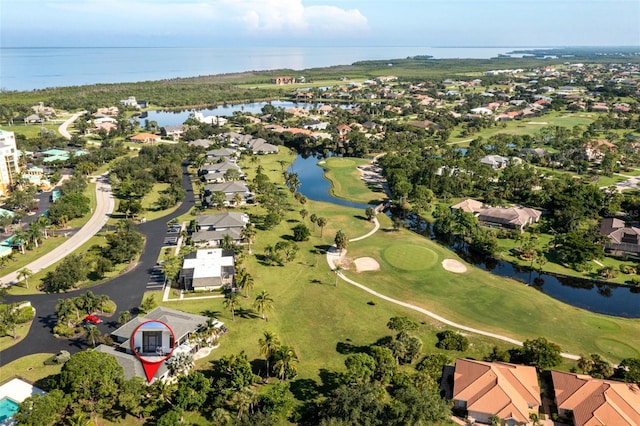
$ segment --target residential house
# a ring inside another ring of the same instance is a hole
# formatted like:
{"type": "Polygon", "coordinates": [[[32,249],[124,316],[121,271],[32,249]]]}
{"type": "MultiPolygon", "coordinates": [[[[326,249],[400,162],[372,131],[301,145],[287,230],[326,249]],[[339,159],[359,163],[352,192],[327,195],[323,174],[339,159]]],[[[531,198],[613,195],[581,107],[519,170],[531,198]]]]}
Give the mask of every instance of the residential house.
{"type": "Polygon", "coordinates": [[[147,133],[143,132],[143,133],[138,134],[131,137],[130,139],[132,142],[143,143],[154,143],[159,142],[161,141],[161,137],[162,136],[149,133],[147,133]]]}
{"type": "Polygon", "coordinates": [[[350,127],[347,125],[341,124],[337,126],[338,135],[340,139],[340,140],[344,140],[346,137],[346,135],[352,131],[351,127],[350,127]]]}
{"type": "Polygon", "coordinates": [[[269,143],[265,140],[261,138],[257,138],[251,140],[243,146],[244,148],[249,149],[255,154],[276,154],[279,150],[278,146],[269,143]]]}
{"type": "Polygon", "coordinates": [[[32,114],[24,118],[24,122],[27,124],[35,124],[44,123],[46,120],[44,116],[41,116],[37,114],[32,114]]]}
{"type": "Polygon", "coordinates": [[[193,118],[202,123],[218,125],[219,126],[224,126],[228,121],[226,118],[218,116],[204,116],[204,114],[200,112],[197,112],[193,114],[193,118]]]}
{"type": "Polygon", "coordinates": [[[493,228],[499,228],[523,232],[526,227],[534,223],[537,223],[542,215],[541,211],[530,208],[517,206],[513,207],[493,207],[485,205],[478,201],[470,199],[466,199],[452,206],[451,210],[455,212],[459,210],[474,214],[478,219],[480,225],[493,228]]]}
{"type": "Polygon", "coordinates": [[[322,122],[318,120],[309,120],[301,123],[300,122],[300,126],[306,129],[313,130],[324,130],[328,127],[329,123],[327,122],[322,122]]]}
{"type": "Polygon", "coordinates": [[[191,237],[196,246],[213,247],[219,246],[227,234],[236,244],[242,243],[242,231],[250,220],[249,216],[243,213],[228,212],[224,213],[196,216],[195,223],[195,232],[193,232],[191,237]]]}
{"type": "Polygon", "coordinates": [[[237,174],[240,179],[244,179],[245,175],[237,164],[226,159],[224,161],[205,165],[198,170],[198,175],[202,181],[211,183],[215,182],[219,183],[227,181],[230,173],[237,174]]]}
{"type": "Polygon", "coordinates": [[[627,227],[624,221],[616,218],[606,218],[602,220],[600,227],[600,234],[608,239],[604,246],[606,251],[616,255],[625,255],[629,254],[636,255],[640,255],[640,228],[634,227],[627,227]]]}
{"type": "Polygon", "coordinates": [[[195,139],[197,140],[190,141],[187,143],[189,146],[193,146],[198,147],[207,148],[214,143],[214,142],[208,139],[195,139]]]}
{"type": "Polygon", "coordinates": [[[596,161],[600,160],[604,157],[607,150],[616,150],[616,145],[606,140],[601,139],[597,139],[583,144],[584,153],[588,161],[596,161]]]}
{"type": "MultiPolygon", "coordinates": [[[[213,342],[213,335],[206,336],[202,339],[194,339],[211,319],[205,316],[192,314],[164,307],[158,307],[147,314],[133,319],[111,333],[114,344],[113,346],[103,345],[98,346],[95,350],[101,352],[107,353],[115,357],[118,363],[123,367],[126,380],[136,377],[147,378],[141,362],[135,354],[136,351],[149,359],[162,358],[169,353],[175,354],[181,352],[196,353],[202,344],[209,345],[213,342]]],[[[155,375],[148,380],[149,384],[159,379],[163,381],[168,378],[169,372],[166,362],[163,362],[155,375]]],[[[212,334],[222,334],[225,330],[222,322],[217,321],[212,325],[216,331],[212,334]]]]}
{"type": "Polygon", "coordinates": [[[508,166],[510,162],[510,158],[498,155],[488,155],[481,158],[480,161],[481,163],[489,166],[495,170],[499,170],[508,166]]]}
{"type": "Polygon", "coordinates": [[[253,202],[253,195],[245,183],[240,181],[232,181],[230,182],[218,183],[206,185],[204,188],[202,200],[203,206],[207,207],[213,205],[212,194],[216,192],[222,192],[225,196],[225,206],[240,205],[253,202]],[[236,194],[240,195],[240,204],[236,204],[236,194]]]}
{"type": "Polygon", "coordinates": [[[504,425],[532,425],[530,414],[538,414],[539,408],[542,403],[541,394],[535,367],[499,362],[488,362],[465,359],[457,359],[455,365],[453,392],[454,407],[466,410],[468,421],[490,424],[492,416],[498,416],[504,425]]]}
{"type": "Polygon", "coordinates": [[[218,248],[214,249],[198,250],[189,254],[184,257],[183,266],[179,276],[180,287],[185,290],[190,291],[210,291],[219,289],[226,285],[232,284],[235,273],[235,267],[233,251],[226,252],[222,249],[218,248]]]}
{"type": "Polygon", "coordinates": [[[217,161],[222,160],[234,162],[235,164],[238,153],[235,149],[227,148],[221,148],[212,150],[206,152],[206,156],[209,160],[214,162],[217,161]]]}
{"type": "Polygon", "coordinates": [[[552,371],[551,374],[555,396],[555,402],[557,406],[559,416],[569,420],[573,426],[603,426],[607,425],[626,426],[635,426],[640,425],[640,388],[635,384],[608,380],[596,379],[586,375],[556,371],[552,371]]]}
{"type": "Polygon", "coordinates": [[[134,96],[130,96],[126,99],[122,100],[120,100],[120,104],[123,106],[130,106],[136,108],[141,108],[141,107],[138,102],[134,96]]]}
{"type": "Polygon", "coordinates": [[[278,85],[291,84],[295,83],[295,78],[291,76],[276,76],[271,79],[271,82],[278,85]]]}
{"type": "Polygon", "coordinates": [[[174,126],[164,126],[160,128],[161,134],[164,137],[168,137],[172,139],[173,140],[179,140],[182,136],[185,130],[185,126],[183,125],[176,125],[174,126]]]}

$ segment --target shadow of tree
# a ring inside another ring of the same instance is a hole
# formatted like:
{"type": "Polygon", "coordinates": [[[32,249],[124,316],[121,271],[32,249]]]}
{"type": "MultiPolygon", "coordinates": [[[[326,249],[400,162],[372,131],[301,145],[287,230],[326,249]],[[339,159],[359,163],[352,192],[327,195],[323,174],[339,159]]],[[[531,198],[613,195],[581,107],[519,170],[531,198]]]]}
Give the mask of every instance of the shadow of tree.
{"type": "Polygon", "coordinates": [[[293,394],[295,398],[301,401],[307,401],[315,399],[319,394],[319,386],[317,382],[311,379],[301,379],[303,378],[294,380],[290,384],[290,389],[293,394]]]}

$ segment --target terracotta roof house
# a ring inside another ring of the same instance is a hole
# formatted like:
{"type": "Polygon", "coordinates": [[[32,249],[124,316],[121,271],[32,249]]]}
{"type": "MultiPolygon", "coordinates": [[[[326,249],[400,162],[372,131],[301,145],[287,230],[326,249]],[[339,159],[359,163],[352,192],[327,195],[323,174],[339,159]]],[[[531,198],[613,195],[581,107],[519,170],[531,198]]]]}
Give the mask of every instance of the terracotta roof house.
{"type": "Polygon", "coordinates": [[[635,426],[640,425],[640,388],[635,384],[593,378],[587,375],[565,372],[551,371],[559,417],[571,419],[574,426],[635,426]]]}
{"type": "Polygon", "coordinates": [[[508,425],[531,425],[530,414],[538,414],[539,406],[542,404],[536,371],[534,367],[500,362],[488,362],[464,359],[457,359],[455,367],[453,393],[454,407],[466,409],[468,420],[489,424],[492,416],[497,416],[508,425]]]}
{"type": "Polygon", "coordinates": [[[492,207],[475,200],[467,199],[456,204],[451,207],[452,211],[461,210],[473,214],[478,218],[480,225],[493,228],[501,228],[509,230],[517,230],[522,233],[527,226],[538,222],[543,213],[539,210],[519,206],[511,207],[492,207]]]}
{"type": "Polygon", "coordinates": [[[228,212],[217,214],[195,216],[196,230],[191,237],[196,246],[207,247],[214,247],[219,246],[224,239],[226,235],[230,236],[235,244],[242,242],[242,231],[250,219],[248,215],[241,213],[228,212]]]}
{"type": "Polygon", "coordinates": [[[586,157],[588,161],[598,160],[603,158],[606,150],[616,150],[616,145],[606,140],[601,139],[597,139],[586,143],[583,146],[584,152],[586,157]]]}
{"type": "Polygon", "coordinates": [[[215,249],[198,250],[189,254],[184,257],[183,266],[179,277],[181,288],[190,291],[207,291],[219,289],[228,284],[232,284],[235,271],[235,266],[233,252],[226,252],[219,248],[215,249]]]}
{"type": "Polygon", "coordinates": [[[605,250],[616,255],[622,255],[629,254],[640,255],[640,228],[634,227],[627,227],[624,221],[616,218],[606,218],[602,220],[600,227],[600,234],[607,237],[608,241],[605,245],[605,250]]]}
{"type": "Polygon", "coordinates": [[[161,140],[161,136],[149,133],[141,133],[131,137],[130,139],[132,142],[145,143],[149,143],[158,142],[161,140]]]}

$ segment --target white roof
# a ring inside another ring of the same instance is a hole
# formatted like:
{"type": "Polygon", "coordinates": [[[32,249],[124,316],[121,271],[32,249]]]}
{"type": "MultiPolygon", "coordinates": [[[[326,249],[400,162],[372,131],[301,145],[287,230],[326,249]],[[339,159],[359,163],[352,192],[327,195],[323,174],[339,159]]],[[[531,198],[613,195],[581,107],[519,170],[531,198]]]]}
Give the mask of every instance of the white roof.
{"type": "Polygon", "coordinates": [[[234,266],[234,260],[233,256],[223,256],[223,249],[206,249],[204,250],[197,250],[195,258],[185,259],[184,258],[183,269],[193,269],[193,278],[199,278],[218,277],[222,276],[222,268],[225,267],[234,266]]]}

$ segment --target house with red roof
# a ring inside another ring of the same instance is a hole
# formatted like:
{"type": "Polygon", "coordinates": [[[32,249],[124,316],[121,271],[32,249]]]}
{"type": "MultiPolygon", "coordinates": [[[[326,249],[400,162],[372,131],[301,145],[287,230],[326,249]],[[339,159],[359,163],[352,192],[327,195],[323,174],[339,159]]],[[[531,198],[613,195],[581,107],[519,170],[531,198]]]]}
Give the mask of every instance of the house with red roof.
{"type": "Polygon", "coordinates": [[[592,378],[591,376],[557,371],[552,371],[551,373],[555,395],[555,399],[558,410],[558,416],[570,420],[573,426],[603,426],[607,425],[626,426],[640,426],[640,388],[636,384],[592,378]]]}
{"type": "Polygon", "coordinates": [[[153,143],[161,141],[161,137],[162,136],[149,133],[141,133],[131,137],[130,139],[132,142],[143,143],[153,143]]]}
{"type": "Polygon", "coordinates": [[[491,424],[491,417],[496,416],[509,425],[532,425],[531,414],[538,415],[541,399],[541,394],[535,367],[499,362],[488,362],[465,359],[457,359],[455,365],[453,392],[454,407],[467,411],[467,421],[491,424]]]}

